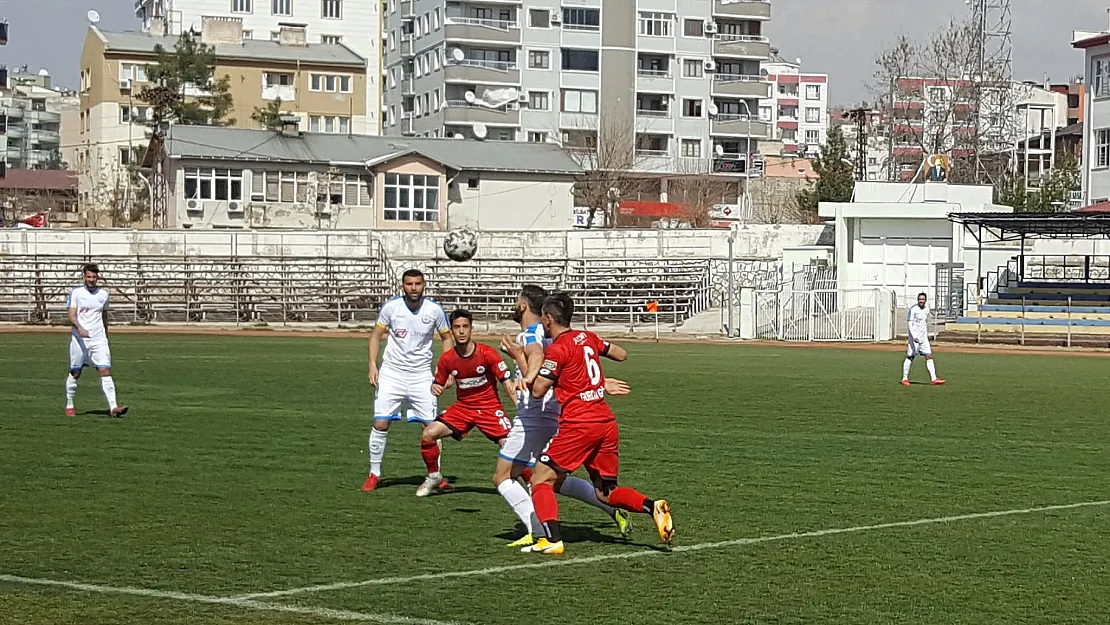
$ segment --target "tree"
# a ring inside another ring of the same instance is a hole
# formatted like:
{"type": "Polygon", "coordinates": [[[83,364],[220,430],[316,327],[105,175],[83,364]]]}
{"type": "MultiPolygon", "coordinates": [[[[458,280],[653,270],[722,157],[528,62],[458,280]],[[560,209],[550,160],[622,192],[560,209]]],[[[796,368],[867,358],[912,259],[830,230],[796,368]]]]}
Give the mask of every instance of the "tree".
{"type": "Polygon", "coordinates": [[[797,193],[797,201],[802,218],[812,223],[819,221],[817,210],[820,202],[851,202],[855,182],[853,167],[851,163],[849,149],[839,126],[833,126],[829,131],[827,141],[819,156],[813,159],[813,168],[818,176],[817,181],[809,181],[808,187],[797,193]]]}
{"type": "Polygon", "coordinates": [[[38,163],[35,167],[35,169],[46,170],[67,170],[69,167],[67,163],[62,159],[60,151],[56,150],[50,151],[50,157],[48,160],[38,163]]]}
{"type": "Polygon", "coordinates": [[[1081,174],[1078,158],[1072,153],[1066,150],[1059,150],[1056,156],[1055,165],[1040,188],[1036,190],[1028,190],[1027,180],[1020,176],[1009,176],[1000,185],[996,186],[996,201],[1000,204],[1013,207],[1016,212],[1051,212],[1059,210],[1068,204],[1070,192],[1081,189],[1081,174]]]}
{"type": "Polygon", "coordinates": [[[281,128],[281,117],[285,114],[282,110],[282,106],[283,102],[280,98],[276,98],[268,103],[264,108],[255,107],[251,117],[252,120],[262,125],[263,128],[272,130],[281,128]]]}
{"type": "Polygon", "coordinates": [[[226,75],[218,79],[214,78],[216,60],[214,48],[195,40],[191,34],[186,33],[181,35],[172,52],[168,51],[160,44],[155,47],[156,62],[146,66],[146,73],[151,86],[144,88],[138,95],[138,99],[152,106],[151,124],[156,128],[165,123],[175,123],[191,125],[231,125],[236,120],[227,118],[233,103],[230,91],[230,77],[226,75]]]}
{"type": "Polygon", "coordinates": [[[634,115],[610,111],[595,117],[593,129],[569,130],[561,132],[562,146],[583,171],[576,179],[574,187],[575,205],[589,208],[587,227],[593,227],[597,213],[604,215],[606,224],[610,227],[616,226],[620,200],[637,199],[654,182],[642,174],[635,174],[645,159],[637,154],[637,128],[634,115]]]}

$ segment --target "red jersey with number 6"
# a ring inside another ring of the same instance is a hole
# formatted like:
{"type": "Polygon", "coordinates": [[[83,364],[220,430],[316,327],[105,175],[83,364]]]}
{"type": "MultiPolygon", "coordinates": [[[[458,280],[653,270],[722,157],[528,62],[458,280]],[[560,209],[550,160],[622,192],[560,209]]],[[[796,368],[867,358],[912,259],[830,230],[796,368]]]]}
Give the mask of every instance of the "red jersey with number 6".
{"type": "Polygon", "coordinates": [[[510,378],[512,373],[495,349],[487,345],[478,343],[470,356],[461,356],[456,349],[451,349],[443,353],[437,362],[434,379],[436,384],[445,385],[449,376],[454,376],[455,381],[457,404],[467,408],[478,410],[500,410],[502,406],[497,387],[498,382],[510,378]]]}
{"type": "Polygon", "coordinates": [[[592,332],[572,329],[561,334],[545,350],[545,359],[538,375],[554,381],[555,396],[562,409],[559,423],[601,423],[615,420],[615,416],[605,400],[605,378],[600,363],[600,357],[608,352],[609,344],[592,332]]]}

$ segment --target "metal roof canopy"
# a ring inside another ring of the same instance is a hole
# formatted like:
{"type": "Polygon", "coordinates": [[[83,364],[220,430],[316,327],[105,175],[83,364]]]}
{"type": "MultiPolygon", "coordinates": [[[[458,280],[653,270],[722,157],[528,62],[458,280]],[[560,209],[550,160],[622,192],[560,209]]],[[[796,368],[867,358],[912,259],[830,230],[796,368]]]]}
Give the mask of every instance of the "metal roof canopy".
{"type": "Polygon", "coordinates": [[[981,245],[983,231],[989,233],[994,241],[1023,241],[1028,238],[1041,239],[1063,239],[1086,238],[1095,236],[1110,237],[1110,213],[1087,213],[1078,211],[1055,213],[953,213],[949,215],[949,220],[963,225],[981,245]]]}

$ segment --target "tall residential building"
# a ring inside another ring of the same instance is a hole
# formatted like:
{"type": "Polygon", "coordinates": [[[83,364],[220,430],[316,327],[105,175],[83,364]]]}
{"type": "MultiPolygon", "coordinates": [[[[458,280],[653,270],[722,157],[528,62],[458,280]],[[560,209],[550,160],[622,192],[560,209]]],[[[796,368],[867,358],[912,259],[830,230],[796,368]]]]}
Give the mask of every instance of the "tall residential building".
{"type": "Polygon", "coordinates": [[[1074,31],[1072,47],[1083,51],[1085,55],[1084,78],[1086,100],[1083,104],[1083,133],[1082,182],[1084,205],[1094,204],[1110,200],[1110,31],[1074,31]]]}
{"type": "Polygon", "coordinates": [[[49,76],[37,75],[25,81],[13,74],[9,78],[12,87],[0,93],[0,160],[4,161],[9,169],[24,169],[61,168],[62,118],[64,110],[73,108],[76,98],[74,94],[50,88],[49,76]]]}
{"type": "Polygon", "coordinates": [[[380,134],[380,14],[381,0],[135,0],[135,14],[142,22],[144,30],[156,35],[178,36],[184,32],[201,30],[205,18],[233,18],[241,21],[244,39],[260,41],[277,41],[284,27],[295,26],[305,30],[308,47],[318,44],[343,44],[365,60],[365,74],[368,78],[363,88],[364,108],[353,114],[367,121],[353,127],[354,134],[380,134]]]}
{"type": "Polygon", "coordinates": [[[660,172],[682,171],[705,164],[717,171],[740,172],[746,167],[747,155],[758,153],[758,140],[770,138],[770,124],[758,119],[758,102],[768,96],[770,85],[760,76],[760,63],[770,58],[770,41],[762,34],[770,15],[770,2],[755,0],[678,0],[662,4],[585,0],[566,7],[555,0],[487,0],[483,1],[385,0],[382,38],[384,64],[383,95],[386,134],[409,136],[459,136],[501,141],[553,142],[606,149],[607,136],[620,135],[635,149],[636,169],[660,172]]]}
{"type": "MultiPolygon", "coordinates": [[[[252,119],[252,114],[280,98],[283,110],[301,118],[300,129],[348,135],[367,123],[365,97],[366,61],[343,44],[307,44],[303,27],[284,26],[278,40],[244,40],[239,33],[239,20],[206,18],[199,40],[214,47],[216,62],[214,78],[229,76],[233,107],[228,116],[238,128],[260,128],[262,124],[252,119]]],[[[158,36],[148,32],[104,32],[93,26],[88,31],[81,59],[80,123],[81,132],[75,169],[79,171],[82,200],[99,206],[112,201],[121,185],[132,185],[131,177],[122,174],[127,166],[133,164],[148,145],[151,107],[137,97],[147,85],[146,67],[155,62],[155,49],[158,44],[171,51],[178,37],[158,36]]]]}
{"type": "Polygon", "coordinates": [[[802,72],[801,61],[789,62],[776,56],[770,61],[763,63],[762,68],[767,80],[771,85],[769,98],[760,101],[760,119],[771,124],[773,139],[782,142],[782,155],[801,155],[809,157],[816,156],[826,141],[829,127],[828,108],[828,74],[802,72]]]}

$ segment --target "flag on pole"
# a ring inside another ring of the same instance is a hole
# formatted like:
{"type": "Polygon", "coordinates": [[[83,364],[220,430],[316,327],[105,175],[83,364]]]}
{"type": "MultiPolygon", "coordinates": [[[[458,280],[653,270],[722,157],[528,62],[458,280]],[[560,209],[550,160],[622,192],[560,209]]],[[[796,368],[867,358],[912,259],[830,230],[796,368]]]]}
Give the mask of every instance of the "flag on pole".
{"type": "Polygon", "coordinates": [[[658,301],[649,301],[645,307],[647,312],[651,313],[658,314],[658,301]]]}
{"type": "Polygon", "coordinates": [[[42,212],[21,220],[21,223],[31,227],[38,228],[46,227],[48,218],[48,213],[42,212]]]}

